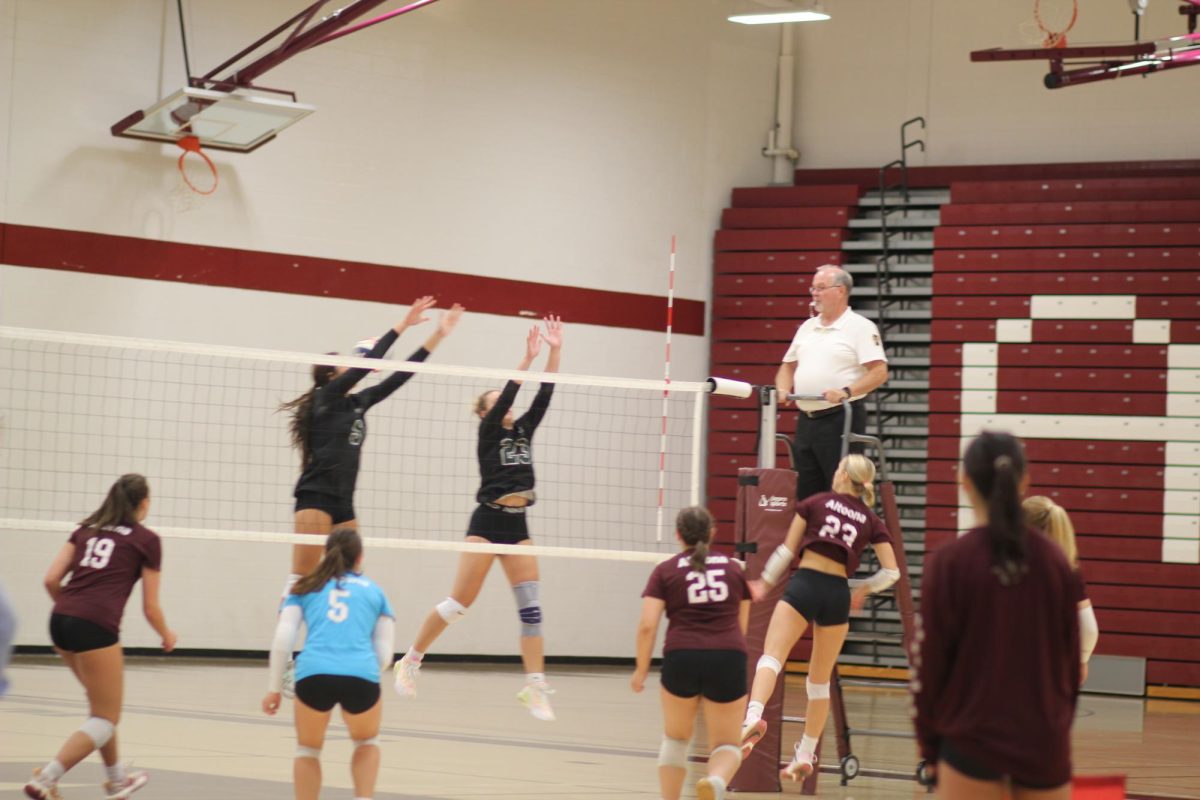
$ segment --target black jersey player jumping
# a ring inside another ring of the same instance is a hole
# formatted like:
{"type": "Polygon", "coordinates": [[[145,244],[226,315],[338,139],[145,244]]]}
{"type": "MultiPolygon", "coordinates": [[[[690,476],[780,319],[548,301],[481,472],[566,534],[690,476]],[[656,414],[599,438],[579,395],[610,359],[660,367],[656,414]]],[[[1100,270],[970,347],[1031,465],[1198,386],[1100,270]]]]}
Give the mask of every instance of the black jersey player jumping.
{"type": "MultiPolygon", "coordinates": [[[[526,520],[526,508],[535,502],[533,461],[531,447],[532,437],[548,408],[554,385],[542,382],[528,412],[516,420],[510,411],[521,383],[510,379],[503,389],[486,392],[477,399],[475,410],[480,419],[477,452],[482,483],[475,498],[479,504],[472,516],[465,539],[469,542],[515,545],[531,545],[526,520]]],[[[529,555],[505,554],[498,557],[515,594],[521,623],[520,650],[528,681],[517,696],[537,719],[554,720],[545,678],[537,559],[529,555]]],[[[424,653],[448,625],[460,619],[475,600],[497,554],[464,551],[461,556],[451,595],[436,605],[425,620],[410,650],[396,665],[396,690],[404,696],[415,695],[415,682],[424,653]]],[[[558,372],[562,341],[562,325],[557,316],[546,317],[544,334],[536,324],[527,335],[525,356],[517,368],[526,371],[540,352],[543,341],[550,347],[545,372],[558,372]]]]}
{"type": "MultiPolygon", "coordinates": [[[[396,371],[376,385],[355,393],[349,392],[368,373],[369,369],[314,365],[312,371],[314,385],[309,391],[280,408],[293,412],[290,426],[292,442],[302,453],[302,471],[295,487],[295,532],[325,536],[335,527],[358,528],[353,499],[362,449],[367,433],[365,414],[371,407],[390,396],[412,376],[411,372],[396,371]]],[[[423,315],[437,303],[431,295],[416,299],[403,320],[383,334],[365,354],[366,358],[382,358],[403,331],[428,319],[423,315]]],[[[314,570],[324,550],[322,538],[312,544],[293,546],[292,567],[284,592],[286,598],[296,580],[314,570]]],[[[424,344],[408,357],[409,361],[423,361],[454,328],[463,312],[461,305],[455,304],[439,318],[437,329],[424,344]]]]}

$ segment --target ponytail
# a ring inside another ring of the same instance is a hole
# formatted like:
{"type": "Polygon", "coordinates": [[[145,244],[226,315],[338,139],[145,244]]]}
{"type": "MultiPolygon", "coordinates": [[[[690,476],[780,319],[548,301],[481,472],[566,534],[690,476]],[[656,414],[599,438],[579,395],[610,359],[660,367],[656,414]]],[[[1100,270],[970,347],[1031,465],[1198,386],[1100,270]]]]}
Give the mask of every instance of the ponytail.
{"type": "Polygon", "coordinates": [[[701,506],[690,506],[681,510],[676,517],[676,530],[683,543],[691,550],[690,563],[693,572],[704,572],[710,547],[710,542],[715,523],[710,512],[701,506]]]}
{"type": "Polygon", "coordinates": [[[871,460],[860,454],[852,454],[845,457],[839,465],[846,475],[851,484],[853,494],[857,497],[869,508],[874,506],[876,497],[873,483],[876,472],[875,466],[871,460]]]}
{"type": "Polygon", "coordinates": [[[352,570],[362,553],[362,541],[355,529],[347,527],[333,529],[325,541],[325,552],[320,562],[314,571],[298,580],[291,589],[291,594],[301,595],[319,591],[332,579],[340,578],[352,570]]]}
{"type": "Polygon", "coordinates": [[[101,506],[78,524],[82,526],[97,529],[119,525],[131,525],[137,522],[137,511],[142,502],[150,495],[147,479],[140,474],[130,473],[121,476],[110,488],[101,506]]]}
{"type": "Polygon", "coordinates": [[[1073,525],[1066,511],[1049,498],[1044,496],[1034,496],[1026,499],[1022,505],[1027,525],[1040,531],[1057,544],[1062,550],[1072,568],[1078,569],[1078,553],[1073,525]]]}
{"type": "Polygon", "coordinates": [[[316,391],[329,383],[334,376],[336,369],[333,365],[314,364],[312,368],[313,386],[306,392],[293,400],[281,404],[277,410],[291,412],[291,419],[289,423],[289,431],[292,444],[302,452],[302,469],[308,468],[311,460],[311,444],[312,414],[316,391]]]}
{"type": "Polygon", "coordinates": [[[1023,448],[1019,440],[1010,434],[984,431],[972,442],[964,456],[964,472],[986,505],[988,522],[986,528],[991,545],[992,569],[1003,585],[1013,585],[1019,582],[1027,567],[1026,562],[1025,521],[1020,498],[1020,484],[1025,474],[1026,462],[1023,448]]]}

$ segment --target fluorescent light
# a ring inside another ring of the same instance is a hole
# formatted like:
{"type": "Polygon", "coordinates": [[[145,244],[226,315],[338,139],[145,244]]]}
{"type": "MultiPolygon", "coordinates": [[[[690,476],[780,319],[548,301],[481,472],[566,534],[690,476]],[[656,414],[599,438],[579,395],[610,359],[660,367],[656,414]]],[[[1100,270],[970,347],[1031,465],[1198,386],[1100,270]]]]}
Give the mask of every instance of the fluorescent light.
{"type": "Polygon", "coordinates": [[[745,24],[774,24],[798,22],[809,22],[829,20],[830,16],[822,12],[807,10],[783,12],[761,12],[729,16],[727,21],[745,24]]]}

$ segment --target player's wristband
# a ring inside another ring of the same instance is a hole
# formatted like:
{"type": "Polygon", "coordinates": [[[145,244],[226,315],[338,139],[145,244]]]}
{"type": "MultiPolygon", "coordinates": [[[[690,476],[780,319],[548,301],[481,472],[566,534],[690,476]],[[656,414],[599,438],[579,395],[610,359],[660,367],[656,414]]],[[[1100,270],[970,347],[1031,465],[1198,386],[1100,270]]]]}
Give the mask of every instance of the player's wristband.
{"type": "Polygon", "coordinates": [[[796,556],[785,544],[780,544],[769,558],[763,570],[761,577],[768,586],[774,586],[796,556]]]}

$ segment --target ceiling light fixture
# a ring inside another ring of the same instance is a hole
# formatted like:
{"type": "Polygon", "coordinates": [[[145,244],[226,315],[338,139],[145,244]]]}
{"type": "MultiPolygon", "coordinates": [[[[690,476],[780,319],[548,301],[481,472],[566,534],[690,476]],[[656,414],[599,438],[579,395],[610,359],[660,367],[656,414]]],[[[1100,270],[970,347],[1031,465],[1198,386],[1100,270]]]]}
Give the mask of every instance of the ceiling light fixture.
{"type": "Polygon", "coordinates": [[[824,21],[832,18],[825,12],[821,2],[806,4],[807,8],[795,8],[787,10],[781,8],[774,10],[732,15],[727,18],[730,22],[750,25],[824,21]]]}

